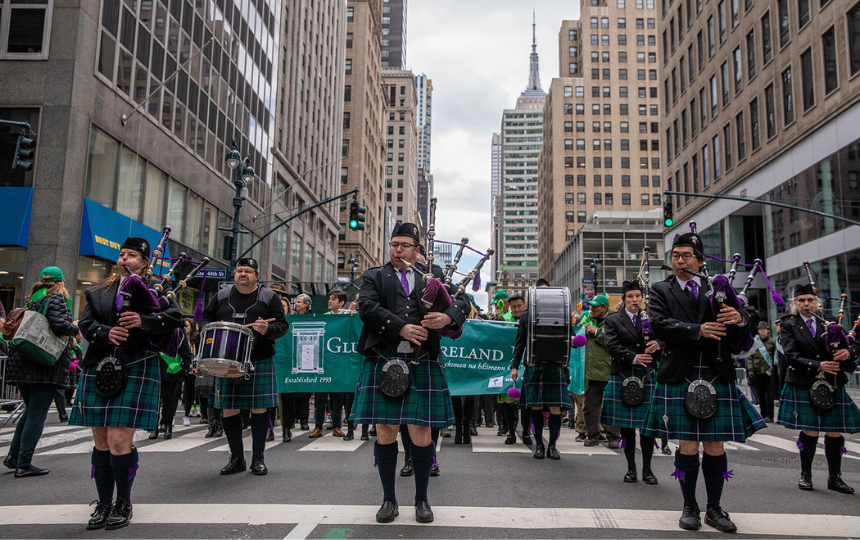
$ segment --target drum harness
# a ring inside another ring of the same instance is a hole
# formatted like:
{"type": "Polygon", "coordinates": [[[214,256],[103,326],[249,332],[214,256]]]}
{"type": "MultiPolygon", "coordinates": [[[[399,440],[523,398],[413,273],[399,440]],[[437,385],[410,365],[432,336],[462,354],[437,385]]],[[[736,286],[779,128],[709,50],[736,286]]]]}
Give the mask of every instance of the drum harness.
{"type": "MultiPolygon", "coordinates": [[[[229,292],[226,295],[227,303],[231,310],[231,318],[234,320],[240,318],[242,319],[243,324],[247,322],[247,313],[259,303],[260,287],[258,286],[256,290],[255,302],[242,313],[237,312],[230,299],[235,286],[230,288],[229,292]]],[[[243,377],[231,378],[227,380],[234,384],[239,384],[250,379],[250,373],[255,370],[254,364],[252,362],[248,367],[248,369],[243,377]]],[[[254,345],[254,337],[252,332],[251,345],[252,350],[254,345]]]]}

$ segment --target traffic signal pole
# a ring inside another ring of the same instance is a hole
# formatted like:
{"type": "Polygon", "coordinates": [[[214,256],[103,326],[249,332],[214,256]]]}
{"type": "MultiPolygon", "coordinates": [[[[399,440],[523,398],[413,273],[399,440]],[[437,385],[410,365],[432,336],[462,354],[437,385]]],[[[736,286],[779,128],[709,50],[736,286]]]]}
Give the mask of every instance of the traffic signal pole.
{"type": "Polygon", "coordinates": [[[666,190],[663,194],[669,196],[673,195],[717,199],[723,199],[739,201],[747,203],[766,205],[790,209],[812,214],[835,220],[845,222],[854,225],[860,226],[860,222],[848,219],[843,217],[793,205],[757,199],[751,199],[743,197],[730,195],[721,195],[697,193],[670,191],[666,190]]]}

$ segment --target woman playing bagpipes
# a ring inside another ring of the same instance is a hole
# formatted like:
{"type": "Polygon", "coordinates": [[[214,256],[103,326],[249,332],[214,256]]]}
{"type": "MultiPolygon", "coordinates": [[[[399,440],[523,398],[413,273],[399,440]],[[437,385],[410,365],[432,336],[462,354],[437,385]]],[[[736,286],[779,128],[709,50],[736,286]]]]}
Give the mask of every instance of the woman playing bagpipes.
{"type": "Polygon", "coordinates": [[[181,310],[175,301],[165,296],[157,297],[149,290],[148,268],[151,275],[149,242],[142,238],[128,237],[122,245],[117,263],[118,274],[85,291],[87,305],[81,318],[80,328],[89,346],[81,366],[83,371],[69,424],[91,427],[93,432],[92,474],[98,493],[97,505],[88,524],[87,529],[117,529],[127,526],[132,516],[130,493],[138,468],[138,453],[133,444],[135,429],[152,430],[156,428],[160,391],[160,351],[175,357],[180,340],[183,321],[181,310]],[[112,502],[115,487],[116,501],[112,502]]]}

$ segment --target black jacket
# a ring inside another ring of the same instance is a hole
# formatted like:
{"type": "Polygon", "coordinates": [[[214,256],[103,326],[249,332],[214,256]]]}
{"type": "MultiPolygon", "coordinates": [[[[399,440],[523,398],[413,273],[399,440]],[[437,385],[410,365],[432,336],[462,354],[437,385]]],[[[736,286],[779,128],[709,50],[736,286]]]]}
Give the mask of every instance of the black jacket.
{"type": "MultiPolygon", "coordinates": [[[[394,349],[403,339],[399,334],[406,322],[404,319],[392,312],[396,302],[397,287],[403,287],[391,262],[382,266],[371,269],[364,273],[362,286],[360,290],[358,307],[360,317],[364,324],[358,343],[358,352],[365,355],[372,354],[371,349],[377,347],[394,349]]],[[[464,294],[444,312],[451,317],[455,326],[461,327],[470,311],[469,299],[464,294]]],[[[435,359],[440,351],[440,334],[435,331],[428,331],[428,339],[424,342],[435,359]]],[[[424,281],[416,274],[413,294],[420,299],[424,289],[424,281]]],[[[433,275],[441,278],[443,275],[439,266],[433,265],[433,275]]],[[[423,304],[419,300],[418,305],[422,317],[427,314],[423,304]]],[[[424,271],[420,264],[414,267],[424,271]]]]}
{"type": "MultiPolygon", "coordinates": [[[[704,279],[696,300],[687,292],[681,289],[675,276],[671,276],[667,280],[654,284],[651,289],[650,301],[647,310],[655,337],[665,344],[663,348],[658,373],[658,383],[679,383],[692,375],[697,364],[700,353],[704,356],[705,365],[710,366],[723,380],[731,382],[736,380],[735,368],[728,345],[721,347],[719,341],[700,337],[699,333],[701,325],[706,322],[715,322],[716,318],[710,308],[707,296],[709,285],[704,279]]],[[[757,325],[758,317],[755,312],[742,309],[740,313],[746,323],[742,328],[752,333],[757,325]]]]}
{"type": "MultiPolygon", "coordinates": [[[[642,336],[641,317],[637,318],[637,323],[634,327],[626,309],[621,309],[621,311],[608,315],[605,319],[604,329],[606,346],[611,356],[610,374],[615,375],[631,376],[633,370],[632,366],[636,356],[645,352],[646,342],[642,336]]],[[[661,348],[652,354],[652,363],[648,366],[653,369],[659,364],[663,343],[657,341],[661,348]]],[[[637,369],[638,377],[645,372],[641,369],[637,369]]],[[[651,336],[652,341],[655,336],[651,336]]]]}
{"type": "MultiPolygon", "coordinates": [[[[112,327],[118,326],[119,314],[115,304],[119,281],[108,287],[91,287],[85,291],[87,304],[79,323],[81,331],[89,346],[80,367],[84,368],[93,365],[113,353],[115,347],[109,340],[109,333],[112,327]]],[[[135,354],[154,349],[149,344],[149,336],[156,335],[162,336],[184,326],[183,314],[174,299],[165,309],[151,314],[141,314],[142,327],[130,330],[128,339],[122,344],[123,350],[135,354]]]]}
{"type": "MultiPolygon", "coordinates": [[[[41,384],[59,387],[70,387],[70,381],[71,345],[69,344],[55,365],[51,367],[41,366],[30,361],[25,357],[11,351],[7,362],[6,382],[10,384],[41,384]]],[[[80,330],[75,326],[65,300],[62,295],[57,294],[39,300],[31,309],[38,310],[42,308],[45,302],[49,302],[46,316],[52,332],[58,336],[76,336],[80,330]]]]}
{"type": "MultiPolygon", "coordinates": [[[[783,320],[780,329],[780,338],[787,362],[786,382],[806,386],[811,385],[816,379],[820,362],[833,360],[831,356],[827,351],[824,339],[825,329],[821,321],[816,320],[816,337],[812,336],[808,327],[800,315],[794,315],[783,320]]],[[[847,373],[853,372],[856,368],[856,362],[860,353],[860,345],[856,340],[849,348],[849,359],[840,363],[841,370],[836,376],[825,374],[826,380],[838,387],[844,386],[848,381],[847,373]]]]}

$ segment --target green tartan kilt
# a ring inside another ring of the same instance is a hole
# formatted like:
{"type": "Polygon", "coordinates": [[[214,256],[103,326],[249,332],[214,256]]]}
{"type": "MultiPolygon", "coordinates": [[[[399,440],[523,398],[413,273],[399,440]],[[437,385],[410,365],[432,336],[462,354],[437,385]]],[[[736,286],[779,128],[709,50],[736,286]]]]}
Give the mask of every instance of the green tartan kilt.
{"type": "Polygon", "coordinates": [[[442,364],[438,359],[432,359],[428,353],[420,357],[417,364],[408,363],[415,358],[412,354],[394,354],[388,356],[398,358],[409,364],[410,377],[410,389],[400,398],[389,398],[381,393],[379,382],[383,367],[389,358],[385,356],[365,356],[350,417],[356,424],[411,425],[439,428],[443,428],[455,424],[451,398],[442,364]]]}
{"type": "MultiPolygon", "coordinates": [[[[89,427],[121,427],[151,430],[156,428],[160,398],[161,377],[159,364],[162,360],[156,355],[139,362],[125,367],[128,374],[128,381],[123,391],[116,397],[108,399],[98,395],[95,390],[96,364],[84,368],[80,378],[74,404],[68,424],[89,427]]],[[[134,354],[122,353],[120,360],[126,364],[152,353],[134,354]]]]}
{"type": "MultiPolygon", "coordinates": [[[[657,383],[652,401],[641,429],[641,434],[657,438],[665,436],[671,439],[694,441],[722,441],[743,442],[758,430],[766,427],[764,420],[734,382],[727,382],[718,378],[712,383],[717,393],[717,410],[714,416],[704,420],[695,418],[686,412],[684,401],[689,383],[685,381],[678,383],[657,383]],[[664,414],[669,418],[664,425],[664,414]]],[[[713,380],[716,374],[709,368],[701,368],[701,378],[708,381],[713,380]]]]}
{"type": "Polygon", "coordinates": [[[837,389],[835,393],[836,403],[832,409],[824,411],[818,409],[810,403],[810,387],[805,385],[798,385],[791,383],[786,383],[780,396],[779,407],[778,424],[790,429],[823,432],[856,433],[860,432],[860,410],[848,394],[844,386],[837,389]]]}
{"type": "MultiPolygon", "coordinates": [[[[600,419],[600,424],[615,426],[621,428],[641,428],[645,420],[648,409],[654,394],[656,374],[652,373],[644,381],[644,399],[641,404],[634,406],[624,403],[621,398],[622,382],[628,375],[611,375],[609,382],[605,388],[603,396],[602,412],[600,419]]],[[[636,373],[640,378],[644,373],[636,373]]]]}
{"type": "Polygon", "coordinates": [[[254,369],[248,380],[241,378],[229,378],[215,377],[215,407],[221,409],[263,409],[277,406],[278,396],[276,384],[276,378],[273,357],[253,361],[254,369]]]}
{"type": "Polygon", "coordinates": [[[528,409],[556,407],[566,410],[571,408],[570,396],[568,392],[569,378],[567,368],[552,366],[528,366],[523,373],[522,391],[519,405],[519,409],[528,409]]]}

